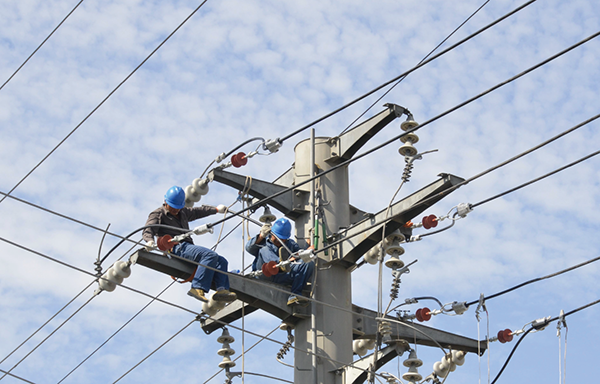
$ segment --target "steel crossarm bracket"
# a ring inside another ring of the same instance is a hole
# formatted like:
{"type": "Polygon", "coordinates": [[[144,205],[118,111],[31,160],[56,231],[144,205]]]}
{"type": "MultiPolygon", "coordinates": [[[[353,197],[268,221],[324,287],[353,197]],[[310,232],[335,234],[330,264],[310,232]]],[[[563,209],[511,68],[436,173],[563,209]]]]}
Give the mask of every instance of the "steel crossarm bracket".
{"type": "MultiPolygon", "coordinates": [[[[485,352],[487,345],[486,341],[478,342],[477,340],[433,328],[416,323],[400,320],[394,317],[385,316],[391,320],[390,323],[392,330],[391,338],[394,340],[405,340],[422,345],[449,348],[453,350],[459,350],[472,353],[485,352]]],[[[353,335],[354,339],[363,338],[375,339],[378,329],[377,312],[353,305],[353,335]]]]}
{"type": "MultiPolygon", "coordinates": [[[[369,374],[368,372],[373,362],[373,354],[370,354],[358,360],[354,361],[352,365],[348,365],[344,367],[344,383],[353,384],[359,384],[364,383],[367,379],[369,374]]],[[[389,345],[379,351],[374,371],[378,370],[394,358],[401,355],[409,348],[408,343],[398,341],[389,345]]]]}
{"type": "MultiPolygon", "coordinates": [[[[247,304],[245,314],[258,309],[264,310],[292,325],[301,319],[309,316],[309,307],[287,306],[290,287],[263,280],[232,274],[229,278],[231,291],[236,293],[239,300],[247,304]]],[[[141,249],[132,254],[130,261],[168,275],[185,280],[195,273],[196,264],[174,255],[170,258],[158,253],[150,252],[141,249]]],[[[227,311],[218,312],[214,319],[203,323],[204,332],[210,333],[222,327],[224,322],[229,323],[242,317],[241,307],[233,306],[227,311]]],[[[306,291],[305,296],[310,294],[306,291]]]]}
{"type": "Polygon", "coordinates": [[[339,136],[331,138],[331,156],[327,161],[333,163],[339,163],[351,159],[361,147],[365,145],[368,141],[392,121],[401,116],[407,110],[399,105],[389,103],[385,105],[386,109],[378,114],[360,124],[352,129],[347,131],[339,136]]]}
{"type": "MultiPolygon", "coordinates": [[[[285,185],[265,181],[253,178],[249,184],[246,176],[233,173],[219,169],[215,169],[210,172],[208,176],[209,180],[218,182],[229,186],[241,191],[243,190],[256,199],[262,200],[281,192],[290,187],[285,185]]],[[[308,200],[308,193],[304,191],[298,191],[290,190],[268,200],[268,204],[283,213],[284,215],[294,219],[305,213],[308,200]]]]}
{"type": "Polygon", "coordinates": [[[388,212],[387,208],[368,217],[352,226],[346,230],[339,233],[332,241],[340,241],[336,250],[337,258],[331,262],[342,262],[351,268],[363,254],[383,240],[382,231],[385,221],[385,237],[398,229],[404,232],[407,237],[413,232],[409,229],[404,228],[404,224],[423,212],[448,194],[443,192],[465,180],[450,174],[439,174],[441,178],[391,206],[388,212]]]}

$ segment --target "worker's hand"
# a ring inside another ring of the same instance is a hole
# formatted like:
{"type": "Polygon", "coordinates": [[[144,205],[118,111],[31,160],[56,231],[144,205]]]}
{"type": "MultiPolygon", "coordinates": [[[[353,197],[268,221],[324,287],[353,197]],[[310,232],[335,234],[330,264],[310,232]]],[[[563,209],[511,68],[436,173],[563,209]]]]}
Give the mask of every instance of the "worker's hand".
{"type": "Polygon", "coordinates": [[[150,252],[155,248],[155,244],[154,240],[151,240],[146,243],[145,248],[146,251],[150,252]]]}
{"type": "Polygon", "coordinates": [[[216,207],[217,213],[225,213],[227,211],[227,207],[225,205],[221,204],[216,207]]]}
{"type": "Polygon", "coordinates": [[[263,238],[267,238],[271,230],[271,225],[270,223],[266,223],[261,227],[260,234],[262,237],[263,238]]]}

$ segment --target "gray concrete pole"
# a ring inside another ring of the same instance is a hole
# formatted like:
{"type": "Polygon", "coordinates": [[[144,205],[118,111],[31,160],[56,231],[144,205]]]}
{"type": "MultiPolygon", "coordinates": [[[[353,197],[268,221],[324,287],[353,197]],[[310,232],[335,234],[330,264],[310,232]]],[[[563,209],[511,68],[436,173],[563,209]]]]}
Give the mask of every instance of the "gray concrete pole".
{"type": "MultiPolygon", "coordinates": [[[[342,384],[342,377],[333,371],[353,361],[352,344],[352,317],[350,313],[322,305],[316,307],[317,353],[330,359],[321,358],[317,359],[317,373],[318,383],[327,384],[342,384]]],[[[330,234],[338,232],[339,228],[350,226],[348,179],[348,167],[342,167],[319,179],[316,188],[321,194],[324,205],[324,217],[325,233],[330,234]]],[[[349,310],[352,308],[351,281],[351,273],[341,265],[334,265],[330,267],[316,270],[316,300],[349,310]]],[[[311,176],[311,140],[306,140],[297,144],[295,151],[294,179],[297,183],[311,176]]],[[[299,384],[313,383],[312,355],[296,351],[295,356],[295,370],[294,383],[299,384]]],[[[298,349],[306,351],[312,350],[311,318],[301,320],[295,327],[295,342],[298,349]]],[[[330,138],[315,138],[315,163],[321,170],[331,169],[336,164],[330,164],[325,160],[331,157],[330,138]]],[[[311,219],[311,214],[307,212],[296,220],[295,224],[298,238],[308,237],[314,224],[311,219]]],[[[319,252],[319,266],[331,260],[331,251],[327,257],[319,252]]],[[[322,247],[323,236],[320,232],[318,248],[322,247]]],[[[306,184],[307,191],[311,188],[306,184]]]]}

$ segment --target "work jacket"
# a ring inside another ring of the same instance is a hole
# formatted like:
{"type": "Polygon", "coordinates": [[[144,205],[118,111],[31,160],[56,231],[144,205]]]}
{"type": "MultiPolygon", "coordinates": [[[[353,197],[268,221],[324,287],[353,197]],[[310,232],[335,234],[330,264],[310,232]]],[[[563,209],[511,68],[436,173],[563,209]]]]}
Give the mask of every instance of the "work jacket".
{"type": "MultiPolygon", "coordinates": [[[[216,207],[205,205],[197,207],[183,207],[176,216],[169,213],[164,203],[163,205],[150,213],[146,222],[146,226],[156,224],[167,225],[175,229],[163,228],[145,228],[142,235],[144,240],[147,242],[154,239],[154,236],[160,237],[168,234],[172,236],[176,236],[189,231],[189,222],[217,213],[216,207]],[[187,231],[176,230],[176,228],[180,228],[187,231]]],[[[183,240],[184,241],[194,244],[190,236],[183,240]]]]}

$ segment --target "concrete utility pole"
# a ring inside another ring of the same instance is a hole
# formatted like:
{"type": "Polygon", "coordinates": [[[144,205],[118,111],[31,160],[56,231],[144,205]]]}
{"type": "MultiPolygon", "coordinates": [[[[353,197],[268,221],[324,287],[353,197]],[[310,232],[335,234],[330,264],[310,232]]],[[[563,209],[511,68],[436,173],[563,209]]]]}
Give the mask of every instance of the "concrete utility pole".
{"type": "MultiPolygon", "coordinates": [[[[295,148],[295,163],[291,169],[272,183],[253,179],[248,194],[260,200],[306,181],[315,173],[331,171],[314,181],[314,188],[318,197],[311,196],[311,182],[283,193],[267,202],[295,222],[296,236],[300,241],[310,237],[314,228],[313,209],[320,211],[319,228],[317,249],[321,249],[328,244],[337,243],[326,252],[318,252],[314,297],[320,304],[302,308],[290,308],[286,306],[287,294],[270,288],[267,283],[257,284],[255,279],[231,276],[231,289],[237,293],[239,299],[210,319],[203,322],[203,329],[208,333],[240,318],[244,307],[246,314],[258,309],[265,310],[295,328],[294,383],[299,384],[311,383],[334,384],[363,383],[367,377],[366,371],[374,361],[370,356],[353,363],[352,339],[363,338],[375,340],[378,332],[378,322],[374,320],[377,313],[352,304],[351,275],[361,257],[384,237],[400,229],[410,236],[410,230],[403,225],[441,199],[440,193],[461,182],[461,178],[446,174],[436,181],[391,206],[389,211],[384,206],[379,213],[368,214],[350,205],[349,198],[348,167],[338,165],[349,159],[372,137],[392,121],[403,115],[411,115],[406,109],[397,105],[387,104],[387,109],[344,134],[337,137],[312,137],[297,144],[295,148]],[[386,218],[393,218],[384,225],[386,218]]],[[[410,324],[423,332],[417,336],[409,328],[393,324],[391,337],[396,341],[378,352],[375,370],[393,358],[407,350],[408,340],[426,345],[433,345],[431,338],[444,346],[469,352],[477,352],[477,341],[417,324],[410,324]]],[[[137,263],[180,277],[188,276],[194,270],[182,260],[171,260],[139,250],[137,257],[137,263]]],[[[208,178],[242,190],[246,185],[246,177],[215,168],[208,178]]]]}

